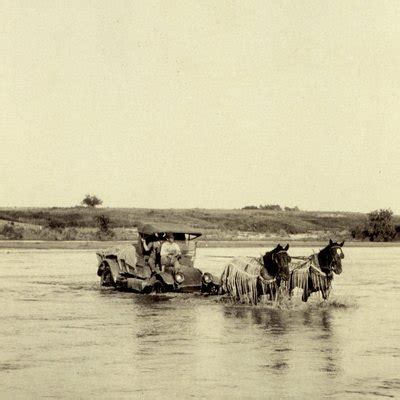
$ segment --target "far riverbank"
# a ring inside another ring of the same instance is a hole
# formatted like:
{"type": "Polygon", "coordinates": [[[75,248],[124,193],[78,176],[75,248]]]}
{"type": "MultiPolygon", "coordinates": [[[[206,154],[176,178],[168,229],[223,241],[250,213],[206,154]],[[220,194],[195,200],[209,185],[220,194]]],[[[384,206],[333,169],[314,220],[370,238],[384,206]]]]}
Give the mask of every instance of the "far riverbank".
{"type": "MultiPolygon", "coordinates": [[[[46,250],[51,249],[92,250],[108,248],[115,246],[134,244],[134,241],[49,241],[27,240],[4,240],[0,242],[0,249],[42,249],[46,250]]],[[[301,247],[320,248],[326,245],[327,241],[306,241],[296,240],[298,241],[283,239],[276,239],[273,241],[247,240],[218,241],[214,240],[206,241],[198,241],[198,248],[228,248],[263,247],[267,248],[275,246],[278,243],[284,244],[288,243],[293,247],[301,247]]],[[[400,247],[400,242],[378,242],[356,241],[346,241],[345,246],[348,247],[400,247]]]]}

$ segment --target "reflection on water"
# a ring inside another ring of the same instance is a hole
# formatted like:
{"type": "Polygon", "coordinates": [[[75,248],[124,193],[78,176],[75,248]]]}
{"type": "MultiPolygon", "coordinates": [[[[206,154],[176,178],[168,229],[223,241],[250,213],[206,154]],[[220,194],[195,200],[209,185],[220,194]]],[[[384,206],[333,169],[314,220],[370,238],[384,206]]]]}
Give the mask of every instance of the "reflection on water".
{"type": "Polygon", "coordinates": [[[268,308],[226,307],[224,310],[225,317],[229,318],[240,319],[240,323],[244,325],[253,324],[261,329],[259,339],[270,344],[272,349],[269,356],[270,363],[264,366],[270,368],[272,373],[282,373],[282,370],[290,367],[290,358],[294,356],[293,352],[304,351],[307,342],[302,343],[302,349],[298,348],[298,344],[296,334],[312,333],[313,344],[312,361],[320,366],[321,371],[327,372],[327,377],[335,377],[340,371],[338,360],[340,349],[334,337],[332,330],[332,311],[328,309],[316,310],[312,310],[308,309],[285,312],[280,309],[268,308]]]}
{"type": "MultiPolygon", "coordinates": [[[[2,322],[0,326],[0,382],[3,398],[155,398],[280,398],[351,398],[383,396],[395,397],[400,389],[398,375],[400,355],[398,314],[400,310],[398,268],[400,249],[396,248],[347,249],[343,274],[334,281],[333,297],[327,303],[316,298],[304,305],[298,297],[277,306],[262,304],[256,307],[229,304],[215,297],[204,297],[198,294],[168,294],[147,296],[119,292],[98,286],[93,252],[84,251],[13,251],[0,253],[0,300],[2,304],[2,322]],[[374,272],[378,261],[381,269],[379,276],[374,272]]],[[[259,254],[259,249],[199,249],[198,266],[218,275],[230,256],[259,254]]],[[[310,249],[292,249],[299,254],[308,254],[310,249]]]]}

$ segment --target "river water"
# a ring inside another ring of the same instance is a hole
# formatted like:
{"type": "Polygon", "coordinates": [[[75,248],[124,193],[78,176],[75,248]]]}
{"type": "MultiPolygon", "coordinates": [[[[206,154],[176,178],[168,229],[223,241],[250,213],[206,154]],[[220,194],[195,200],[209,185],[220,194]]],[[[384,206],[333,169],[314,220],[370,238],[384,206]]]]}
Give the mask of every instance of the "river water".
{"type": "MultiPolygon", "coordinates": [[[[400,247],[375,248],[344,248],[343,274],[335,277],[330,301],[324,303],[317,295],[305,304],[296,296],[291,302],[275,306],[260,305],[255,307],[226,304],[217,298],[183,294],[140,295],[99,288],[94,251],[82,250],[0,250],[0,295],[1,313],[0,336],[0,399],[28,399],[51,398],[74,399],[148,399],[159,398],[192,399],[330,398],[344,399],[400,397],[400,247]]],[[[260,248],[198,249],[197,268],[219,274],[229,257],[240,255],[259,255],[260,248]]],[[[291,255],[309,255],[313,250],[308,248],[292,248],[291,255]]]]}

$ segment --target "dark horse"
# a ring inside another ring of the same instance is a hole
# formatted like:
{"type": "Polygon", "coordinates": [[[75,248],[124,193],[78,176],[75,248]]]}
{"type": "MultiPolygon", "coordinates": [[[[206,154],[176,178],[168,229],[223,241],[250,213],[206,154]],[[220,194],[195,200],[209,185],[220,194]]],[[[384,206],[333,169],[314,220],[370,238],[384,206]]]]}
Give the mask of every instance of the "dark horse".
{"type": "Polygon", "coordinates": [[[257,289],[259,296],[266,293],[270,298],[272,300],[276,299],[278,290],[281,285],[282,281],[286,282],[289,280],[290,274],[289,266],[291,261],[291,258],[287,252],[289,248],[289,244],[288,243],[284,249],[279,243],[276,248],[268,252],[266,252],[263,258],[264,269],[261,270],[261,279],[259,279],[257,289]],[[274,281],[274,284],[265,286],[263,282],[271,280],[271,277],[274,281]]]}
{"type": "Polygon", "coordinates": [[[264,269],[261,274],[265,279],[270,279],[271,276],[280,282],[281,280],[288,281],[290,274],[289,270],[289,266],[291,259],[287,252],[289,248],[289,244],[288,243],[284,249],[279,243],[276,248],[268,252],[267,251],[263,257],[264,269]],[[265,277],[265,271],[269,275],[265,277]]]}
{"type": "Polygon", "coordinates": [[[261,295],[269,295],[271,299],[276,299],[277,291],[282,281],[288,281],[290,276],[289,269],[289,264],[291,259],[287,252],[289,248],[289,244],[284,248],[279,244],[276,248],[267,253],[263,256],[258,258],[254,257],[239,257],[231,260],[224,270],[221,276],[221,293],[226,293],[232,297],[235,301],[254,304],[257,304],[261,295]]]}
{"type": "Polygon", "coordinates": [[[295,287],[303,288],[302,300],[306,302],[311,294],[312,293],[320,291],[325,301],[329,296],[331,287],[331,283],[333,279],[334,273],[338,275],[342,272],[342,263],[341,261],[344,257],[342,249],[344,242],[338,243],[330,240],[328,245],[317,254],[312,255],[302,262],[294,264],[291,268],[290,276],[289,293],[291,294],[295,287]]]}

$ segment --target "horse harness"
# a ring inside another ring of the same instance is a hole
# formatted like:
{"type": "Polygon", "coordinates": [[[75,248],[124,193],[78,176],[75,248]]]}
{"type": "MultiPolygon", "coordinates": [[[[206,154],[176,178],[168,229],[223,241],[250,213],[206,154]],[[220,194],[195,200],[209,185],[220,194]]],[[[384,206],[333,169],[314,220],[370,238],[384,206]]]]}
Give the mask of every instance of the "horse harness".
{"type": "Polygon", "coordinates": [[[292,274],[294,271],[302,269],[307,269],[311,268],[316,272],[323,276],[324,276],[328,277],[331,273],[331,272],[328,274],[322,271],[321,267],[320,267],[317,254],[314,254],[307,257],[292,257],[292,259],[298,259],[303,261],[305,261],[296,265],[295,266],[290,273],[292,274]]]}

